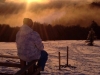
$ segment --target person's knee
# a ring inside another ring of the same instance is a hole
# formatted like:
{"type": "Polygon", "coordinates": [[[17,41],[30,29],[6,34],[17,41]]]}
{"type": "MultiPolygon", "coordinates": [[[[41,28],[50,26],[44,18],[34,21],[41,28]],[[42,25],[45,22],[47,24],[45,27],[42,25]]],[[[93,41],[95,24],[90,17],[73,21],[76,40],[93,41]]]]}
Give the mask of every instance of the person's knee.
{"type": "Polygon", "coordinates": [[[48,56],[48,53],[46,51],[46,56],[48,56]]]}
{"type": "Polygon", "coordinates": [[[45,50],[45,58],[48,59],[48,54],[45,50]]]}
{"type": "Polygon", "coordinates": [[[42,52],[43,55],[48,56],[48,54],[44,49],[42,52]]]}

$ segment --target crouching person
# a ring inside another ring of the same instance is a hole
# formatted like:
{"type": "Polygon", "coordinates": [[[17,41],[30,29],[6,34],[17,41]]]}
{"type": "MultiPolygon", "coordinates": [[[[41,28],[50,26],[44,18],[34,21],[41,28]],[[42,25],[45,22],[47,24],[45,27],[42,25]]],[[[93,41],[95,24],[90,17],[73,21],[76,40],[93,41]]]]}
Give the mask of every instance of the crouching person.
{"type": "Polygon", "coordinates": [[[17,48],[18,52],[17,50],[18,53],[17,53],[21,60],[23,60],[27,62],[31,62],[32,60],[39,59],[38,62],[37,66],[38,65],[39,66],[38,70],[35,75],[39,75],[39,72],[44,70],[46,62],[48,58],[48,54],[44,49],[43,42],[42,44],[42,39],[41,39],[39,34],[35,31],[34,32],[32,28],[33,24],[33,21],[32,20],[28,18],[24,18],[23,23],[23,24],[20,29],[16,35],[16,42],[17,48]]]}
{"type": "Polygon", "coordinates": [[[96,38],[95,33],[92,27],[91,30],[90,29],[87,39],[88,41],[89,39],[88,44],[88,45],[93,46],[93,43],[96,38]]]}

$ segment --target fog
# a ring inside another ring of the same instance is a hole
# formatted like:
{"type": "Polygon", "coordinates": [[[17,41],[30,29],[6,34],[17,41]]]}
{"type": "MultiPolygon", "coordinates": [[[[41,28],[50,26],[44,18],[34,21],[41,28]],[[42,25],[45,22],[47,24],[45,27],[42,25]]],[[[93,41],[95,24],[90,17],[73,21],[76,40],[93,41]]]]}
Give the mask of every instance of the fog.
{"type": "Polygon", "coordinates": [[[16,0],[18,1],[16,3],[15,0],[0,0],[0,24],[9,24],[11,26],[21,26],[22,24],[22,22],[23,18],[27,17],[33,19],[31,20],[36,21],[41,23],[45,23],[54,25],[59,24],[69,26],[74,25],[89,26],[93,20],[97,22],[100,26],[100,20],[99,22],[100,16],[100,6],[90,4],[94,1],[98,2],[99,1],[100,1],[100,0],[53,0],[49,0],[48,3],[39,3],[33,2],[29,4],[24,2],[20,2],[20,0],[16,0]]]}

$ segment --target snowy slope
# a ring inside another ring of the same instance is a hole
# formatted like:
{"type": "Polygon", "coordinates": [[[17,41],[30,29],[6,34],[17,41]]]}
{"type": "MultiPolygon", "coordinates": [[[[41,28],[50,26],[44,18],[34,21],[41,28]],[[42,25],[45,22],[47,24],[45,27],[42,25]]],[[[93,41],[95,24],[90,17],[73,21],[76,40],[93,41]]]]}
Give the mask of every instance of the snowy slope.
{"type": "MultiPolygon", "coordinates": [[[[96,41],[94,42],[94,46],[88,46],[85,44],[85,40],[63,40],[59,41],[59,40],[57,41],[43,41],[45,48],[46,51],[48,52],[49,56],[48,60],[46,64],[45,71],[40,73],[42,73],[42,75],[100,75],[100,41],[96,41]],[[61,63],[62,65],[66,64],[66,55],[67,45],[69,48],[69,64],[78,68],[73,69],[75,68],[66,67],[68,68],[61,68],[61,70],[58,70],[58,52],[61,52],[61,63]]],[[[4,54],[5,55],[15,55],[15,56],[17,55],[16,44],[13,42],[10,43],[2,42],[0,44],[0,55],[4,54]]],[[[6,68],[2,66],[2,68],[0,65],[0,71],[5,72],[11,73],[15,73],[18,69],[14,68],[15,69],[10,68],[6,68]]],[[[19,63],[19,60],[14,60],[10,59],[0,58],[0,62],[2,60],[4,62],[14,62],[19,63]]]]}

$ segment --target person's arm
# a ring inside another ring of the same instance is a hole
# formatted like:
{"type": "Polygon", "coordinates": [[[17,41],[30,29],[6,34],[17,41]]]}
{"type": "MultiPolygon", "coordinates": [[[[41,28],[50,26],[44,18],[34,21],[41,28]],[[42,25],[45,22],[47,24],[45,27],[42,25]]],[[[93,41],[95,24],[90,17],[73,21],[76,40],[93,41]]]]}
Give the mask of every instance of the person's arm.
{"type": "Polygon", "coordinates": [[[44,48],[44,44],[43,46],[42,40],[40,36],[37,32],[34,31],[33,35],[32,36],[32,37],[34,41],[34,43],[39,50],[43,50],[44,48]]]}
{"type": "Polygon", "coordinates": [[[88,32],[87,40],[89,40],[89,38],[90,34],[88,32]]]}

